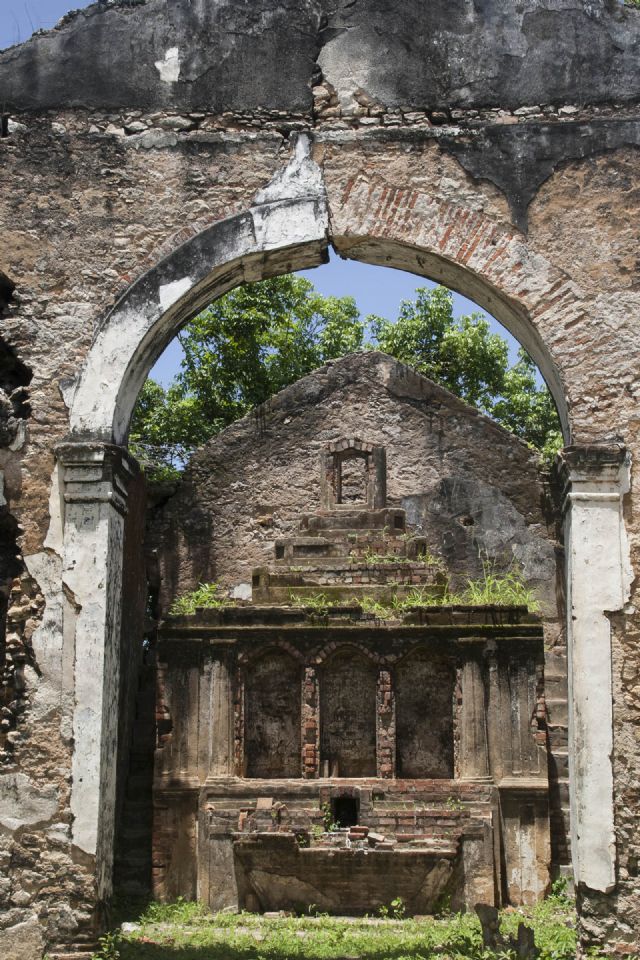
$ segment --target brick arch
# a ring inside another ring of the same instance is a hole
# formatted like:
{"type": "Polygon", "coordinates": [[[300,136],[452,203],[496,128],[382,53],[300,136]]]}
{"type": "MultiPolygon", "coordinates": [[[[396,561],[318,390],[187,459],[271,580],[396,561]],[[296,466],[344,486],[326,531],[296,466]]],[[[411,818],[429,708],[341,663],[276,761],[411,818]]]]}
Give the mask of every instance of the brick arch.
{"type": "Polygon", "coordinates": [[[437,281],[476,302],[508,329],[534,359],[555,398],[566,442],[571,438],[567,405],[567,364],[563,352],[564,338],[573,336],[566,333],[587,320],[583,294],[574,281],[537,251],[531,250],[524,234],[507,222],[498,222],[484,211],[425,192],[370,179],[363,175],[348,181],[330,205],[333,244],[341,256],[371,264],[399,269],[437,281]]]}
{"type": "MultiPolygon", "coordinates": [[[[288,654],[291,658],[297,661],[301,664],[305,663],[305,658],[297,648],[292,644],[285,640],[279,639],[274,639],[266,651],[277,650],[282,653],[288,654]]],[[[238,664],[242,666],[247,666],[265,654],[265,650],[245,650],[238,655],[238,664]]]]}
{"type": "Polygon", "coordinates": [[[582,295],[573,282],[540,254],[529,249],[523,235],[509,225],[499,224],[485,213],[417,191],[374,187],[364,179],[353,182],[327,205],[324,193],[257,205],[243,213],[208,226],[184,242],[134,281],[99,325],[72,398],[70,418],[71,436],[124,444],[134,403],[153,363],[178,331],[207,304],[240,284],[318,265],[326,261],[330,243],[345,258],[400,269],[440,282],[477,302],[509,329],[533,357],[553,393],[567,442],[570,438],[566,380],[568,365],[562,353],[567,332],[586,318],[582,295]]]}
{"type": "Polygon", "coordinates": [[[364,644],[351,640],[344,641],[332,641],[323,646],[315,655],[314,659],[316,666],[322,666],[329,662],[333,657],[341,654],[346,651],[354,651],[375,665],[380,666],[386,662],[386,658],[378,656],[364,644]]]}

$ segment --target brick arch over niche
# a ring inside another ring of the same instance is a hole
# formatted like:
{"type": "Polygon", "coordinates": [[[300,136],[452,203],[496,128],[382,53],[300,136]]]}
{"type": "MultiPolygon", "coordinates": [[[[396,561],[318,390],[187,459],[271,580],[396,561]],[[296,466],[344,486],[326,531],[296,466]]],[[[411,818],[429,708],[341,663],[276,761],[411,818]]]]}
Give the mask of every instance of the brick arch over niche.
{"type": "Polygon", "coordinates": [[[71,435],[118,443],[125,442],[132,409],[150,368],[176,333],[207,304],[239,284],[319,265],[327,260],[330,243],[345,258],[401,269],[440,282],[470,298],[491,313],[524,345],[539,367],[555,398],[566,441],[571,437],[567,401],[568,376],[564,368],[563,337],[583,316],[582,298],[574,283],[540,254],[529,251],[523,234],[479,211],[414,190],[376,188],[364,180],[351,183],[332,196],[327,194],[320,169],[310,158],[308,138],[301,135],[291,164],[292,178],[299,167],[310,164],[316,177],[316,193],[275,199],[255,205],[245,212],[212,225],[179,245],[133,283],[99,325],[71,400],[70,419],[71,435]]]}
{"type": "Polygon", "coordinates": [[[568,618],[569,644],[573,646],[572,706],[574,730],[579,730],[572,800],[574,868],[581,884],[608,893],[615,884],[612,747],[611,627],[608,612],[622,610],[630,581],[621,500],[628,487],[628,459],[622,446],[609,443],[612,381],[602,384],[600,419],[591,416],[584,377],[598,368],[604,352],[619,358],[626,348],[615,328],[598,323],[586,297],[577,285],[506,220],[497,220],[475,204],[411,186],[411,175],[399,173],[397,186],[385,184],[379,175],[330,179],[312,156],[310,138],[300,136],[290,162],[243,212],[214,224],[187,240],[135,281],[100,323],[70,399],[70,442],[57,448],[65,491],[64,557],[65,583],[78,604],[70,614],[69,631],[75,638],[76,660],[72,808],[75,846],[97,859],[100,890],[109,892],[112,777],[105,775],[117,712],[102,708],[115,695],[107,686],[96,695],[95,675],[107,676],[112,649],[117,649],[121,615],[118,599],[122,572],[122,533],[129,468],[124,450],[131,411],[149,369],[175,333],[206,304],[239,284],[317,265],[325,261],[330,243],[345,257],[407,270],[439,281],[468,296],[492,313],[522,342],[540,368],[556,399],[567,442],[576,423],[579,439],[600,442],[600,447],[569,450],[565,458],[564,499],[566,510],[568,590],[573,614],[568,618]],[[592,543],[599,543],[597,556],[619,558],[594,579],[592,543]]]}

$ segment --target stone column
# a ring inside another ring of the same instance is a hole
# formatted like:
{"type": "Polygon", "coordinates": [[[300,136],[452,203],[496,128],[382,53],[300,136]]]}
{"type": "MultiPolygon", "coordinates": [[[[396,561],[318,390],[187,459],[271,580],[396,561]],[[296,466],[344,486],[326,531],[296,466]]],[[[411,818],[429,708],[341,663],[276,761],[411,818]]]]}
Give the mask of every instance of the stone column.
{"type": "Polygon", "coordinates": [[[569,763],[573,870],[576,882],[597,891],[608,892],[615,887],[615,850],[612,759],[613,727],[610,612],[620,610],[626,601],[632,576],[623,520],[622,499],[629,487],[629,462],[624,446],[567,447],[561,454],[559,473],[562,480],[566,554],[568,658],[569,662],[569,763]]]}
{"type": "Polygon", "coordinates": [[[234,744],[234,711],[232,654],[221,647],[213,650],[210,666],[211,678],[211,719],[210,724],[211,750],[209,775],[213,777],[224,777],[233,776],[235,771],[234,744]]]}
{"type": "Polygon", "coordinates": [[[487,729],[487,714],[483,665],[479,660],[474,657],[464,661],[461,672],[461,696],[459,758],[459,777],[463,780],[472,780],[487,779],[490,774],[487,729]]]}
{"type": "Polygon", "coordinates": [[[383,669],[379,671],[377,687],[377,713],[376,742],[377,776],[383,778],[394,778],[396,768],[396,721],[395,698],[391,671],[383,669]]]}
{"type": "Polygon", "coordinates": [[[74,746],[72,764],[71,810],[73,814],[73,844],[94,862],[98,896],[104,898],[111,894],[116,788],[116,773],[122,584],[123,543],[128,481],[138,467],[124,449],[100,442],[77,442],[58,445],[56,452],[62,468],[64,513],[63,577],[65,642],[75,653],[74,673],[75,699],[73,722],[74,746]]]}

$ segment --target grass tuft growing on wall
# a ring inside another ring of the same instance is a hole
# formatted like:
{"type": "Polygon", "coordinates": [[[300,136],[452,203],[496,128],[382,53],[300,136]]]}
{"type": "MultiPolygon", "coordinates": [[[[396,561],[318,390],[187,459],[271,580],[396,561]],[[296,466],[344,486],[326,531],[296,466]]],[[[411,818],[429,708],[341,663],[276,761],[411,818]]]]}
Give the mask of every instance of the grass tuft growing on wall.
{"type": "Polygon", "coordinates": [[[230,601],[226,598],[219,595],[219,584],[213,583],[202,583],[194,590],[184,594],[174,600],[169,609],[169,616],[182,616],[194,614],[198,608],[213,609],[220,608],[228,605],[230,601]]]}

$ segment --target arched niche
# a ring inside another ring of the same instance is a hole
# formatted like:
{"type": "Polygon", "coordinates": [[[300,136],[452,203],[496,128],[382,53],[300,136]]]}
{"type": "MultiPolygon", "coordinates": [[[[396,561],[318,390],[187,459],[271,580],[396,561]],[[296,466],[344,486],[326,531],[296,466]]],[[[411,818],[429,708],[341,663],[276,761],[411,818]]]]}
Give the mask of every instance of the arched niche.
{"type": "Polygon", "coordinates": [[[333,777],[367,777],[376,775],[376,709],[377,669],[375,664],[354,647],[349,646],[338,649],[323,665],[320,674],[320,767],[323,774],[333,777]]]}
{"type": "Polygon", "coordinates": [[[295,778],[301,776],[301,666],[287,651],[273,647],[245,665],[244,694],[244,722],[245,776],[249,778],[295,778]]]}
{"type": "Polygon", "coordinates": [[[455,669],[451,660],[435,656],[425,649],[416,648],[400,661],[395,668],[396,711],[396,755],[397,777],[407,779],[452,779],[454,774],[454,705],[455,669]]]}

